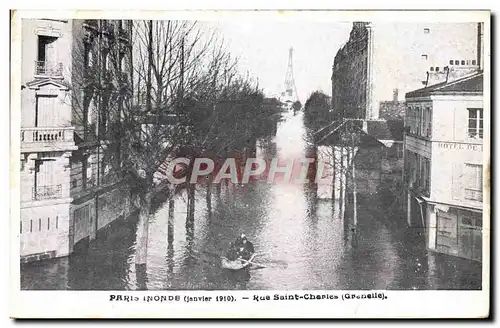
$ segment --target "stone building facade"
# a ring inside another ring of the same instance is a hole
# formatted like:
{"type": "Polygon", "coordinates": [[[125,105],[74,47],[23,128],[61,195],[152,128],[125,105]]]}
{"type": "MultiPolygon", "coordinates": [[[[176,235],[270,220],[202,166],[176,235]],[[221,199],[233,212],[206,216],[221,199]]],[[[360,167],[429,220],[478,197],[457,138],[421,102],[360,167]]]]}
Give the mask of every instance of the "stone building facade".
{"type": "Polygon", "coordinates": [[[119,146],[109,140],[116,139],[106,131],[117,131],[108,127],[120,122],[120,110],[127,110],[128,101],[125,97],[109,98],[103,90],[122,90],[130,81],[125,72],[130,71],[130,66],[126,64],[131,53],[128,49],[131,33],[130,22],[105,20],[97,21],[38,19],[22,19],[21,114],[21,198],[20,237],[22,262],[65,256],[72,252],[74,244],[81,238],[95,235],[95,230],[117,217],[111,213],[104,221],[98,222],[98,208],[94,204],[100,197],[105,199],[112,198],[126,201],[127,197],[115,196],[125,192],[117,183],[117,177],[112,175],[111,165],[120,165],[119,146]],[[111,111],[109,103],[120,109],[111,111]]]}
{"type": "Polygon", "coordinates": [[[407,131],[404,144],[404,179],[407,195],[406,209],[408,225],[416,227],[421,227],[425,229],[429,249],[474,260],[481,261],[482,255],[483,199],[483,175],[486,170],[483,161],[483,140],[488,137],[485,132],[485,116],[483,98],[483,73],[477,73],[448,83],[441,83],[411,92],[406,94],[407,109],[406,118],[407,131]]]}

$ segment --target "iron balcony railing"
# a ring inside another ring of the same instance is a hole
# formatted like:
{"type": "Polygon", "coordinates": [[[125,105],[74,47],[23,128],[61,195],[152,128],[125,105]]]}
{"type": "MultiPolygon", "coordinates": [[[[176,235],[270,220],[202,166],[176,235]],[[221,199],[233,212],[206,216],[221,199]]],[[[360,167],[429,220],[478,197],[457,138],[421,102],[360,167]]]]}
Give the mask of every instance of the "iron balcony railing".
{"type": "Polygon", "coordinates": [[[38,76],[47,76],[58,77],[62,77],[63,69],[63,64],[61,63],[52,63],[45,61],[35,61],[35,75],[38,76]]]}
{"type": "Polygon", "coordinates": [[[62,197],[62,186],[63,185],[59,184],[58,185],[54,185],[44,186],[33,187],[33,194],[32,196],[33,200],[42,200],[60,198],[62,197]]]}

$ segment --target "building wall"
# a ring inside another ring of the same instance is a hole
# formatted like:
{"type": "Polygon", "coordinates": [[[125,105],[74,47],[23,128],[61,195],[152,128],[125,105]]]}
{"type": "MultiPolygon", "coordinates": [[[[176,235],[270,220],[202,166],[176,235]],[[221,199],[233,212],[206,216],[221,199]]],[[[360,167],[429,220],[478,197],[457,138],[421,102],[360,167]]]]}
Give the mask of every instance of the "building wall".
{"type": "Polygon", "coordinates": [[[21,207],[21,224],[20,233],[21,249],[20,253],[22,261],[41,260],[39,259],[65,256],[70,253],[70,246],[68,237],[70,224],[69,209],[69,201],[64,201],[60,203],[57,201],[40,202],[33,206],[25,207],[21,207]]]}
{"type": "Polygon", "coordinates": [[[365,25],[367,23],[355,22],[353,26],[348,42],[340,49],[335,57],[332,74],[332,108],[340,117],[357,118],[364,118],[368,94],[367,91],[368,72],[367,67],[369,50],[368,45],[369,35],[365,25]]]}
{"type": "MultiPolygon", "coordinates": [[[[84,92],[89,81],[87,72],[83,65],[88,62],[84,50],[84,40],[89,40],[88,29],[83,28],[87,21],[61,21],[41,19],[25,19],[22,28],[22,59],[21,146],[21,261],[31,261],[54,257],[66,256],[72,252],[74,243],[88,236],[94,237],[96,230],[106,226],[128,210],[128,194],[118,187],[116,176],[111,174],[110,161],[119,161],[119,156],[114,156],[115,144],[108,141],[113,137],[101,130],[102,141],[95,138],[99,133],[97,122],[98,114],[110,112],[108,108],[99,107],[101,103],[95,100],[84,106],[84,92]],[[40,61],[39,53],[45,55],[44,61],[40,61]],[[85,114],[82,108],[91,108],[85,114]],[[102,213],[95,212],[97,198],[97,209],[102,213]],[[101,178],[96,178],[98,171],[101,178]]],[[[116,54],[126,52],[132,25],[118,21],[101,21],[99,26],[106,26],[102,30],[91,29],[94,36],[99,30],[106,36],[94,45],[92,65],[97,68],[105,62],[97,46],[106,46],[116,54]],[[109,42],[109,35],[115,26],[117,34],[111,34],[116,42],[109,42]]],[[[130,66],[126,57],[123,67],[118,69],[117,62],[109,60],[101,78],[99,82],[114,83],[118,88],[128,81],[124,73],[130,66]]],[[[119,107],[114,116],[108,114],[106,127],[116,123],[125,107],[119,107]]],[[[111,104],[120,106],[124,104],[112,99],[111,104]]]]}
{"type": "Polygon", "coordinates": [[[433,182],[431,188],[431,198],[446,203],[459,204],[480,209],[482,208],[482,201],[476,201],[466,198],[465,186],[466,188],[465,164],[471,164],[482,165],[483,161],[483,143],[482,139],[472,139],[468,138],[467,131],[468,113],[467,108],[483,108],[483,102],[480,96],[457,97],[450,98],[442,96],[436,97],[435,95],[433,117],[434,125],[433,123],[432,165],[431,178],[433,182]],[[452,127],[449,123],[453,123],[452,127]]]}
{"type": "Polygon", "coordinates": [[[22,261],[30,261],[69,255],[72,246],[69,241],[70,217],[69,209],[71,200],[69,187],[70,175],[70,158],[74,149],[73,130],[71,126],[71,100],[68,85],[71,68],[70,56],[72,49],[71,21],[63,21],[36,19],[22,19],[22,75],[21,112],[21,168],[20,177],[21,191],[20,244],[22,261]],[[38,58],[44,54],[46,58],[38,58]]]}
{"type": "Polygon", "coordinates": [[[93,194],[85,193],[85,197],[80,197],[77,202],[73,202],[71,206],[71,213],[73,225],[73,244],[77,244],[80,241],[87,238],[94,239],[97,231],[107,226],[120,217],[126,217],[130,214],[131,207],[128,190],[124,185],[115,185],[97,191],[93,194]],[[97,213],[96,210],[96,203],[97,205],[97,213]]]}
{"type": "MultiPolygon", "coordinates": [[[[467,164],[482,165],[483,161],[483,140],[478,138],[470,138],[468,134],[468,108],[483,108],[482,96],[464,95],[434,95],[425,99],[407,99],[407,108],[432,108],[432,131],[430,136],[409,132],[405,138],[405,180],[408,187],[408,223],[418,225],[419,215],[423,214],[424,222],[429,249],[448,254],[479,261],[482,259],[482,191],[470,189],[470,174],[467,170],[467,164]],[[414,154],[430,159],[430,194],[425,194],[411,182],[419,177],[413,177],[408,173],[412,170],[409,158],[414,154]],[[426,201],[417,201],[423,197],[426,201]]],[[[416,132],[414,124],[410,130],[416,132]]]]}
{"type": "Polygon", "coordinates": [[[62,75],[64,79],[69,80],[71,73],[71,62],[70,58],[71,54],[72,34],[72,21],[64,20],[32,19],[23,19],[22,24],[22,70],[21,74],[22,78],[21,83],[24,84],[27,82],[32,81],[35,74],[35,63],[38,58],[38,49],[37,44],[39,35],[58,37],[54,44],[53,56],[50,57],[53,64],[62,64],[62,75]]]}
{"type": "Polygon", "coordinates": [[[71,213],[74,222],[72,238],[75,244],[88,237],[94,239],[98,230],[106,226],[129,210],[128,194],[119,183],[120,157],[118,143],[123,142],[120,136],[116,136],[116,126],[120,121],[123,111],[130,109],[129,98],[106,98],[97,96],[112,85],[113,90],[119,90],[130,83],[130,55],[129,51],[131,27],[131,21],[113,20],[75,20],[74,25],[73,55],[74,71],[72,76],[74,88],[73,93],[73,105],[72,117],[78,139],[79,150],[74,152],[71,164],[71,194],[73,198],[71,213]]]}
{"type": "Polygon", "coordinates": [[[478,261],[482,261],[482,212],[438,205],[432,205],[428,204],[426,208],[428,220],[427,228],[428,244],[428,248],[438,252],[478,261]]]}

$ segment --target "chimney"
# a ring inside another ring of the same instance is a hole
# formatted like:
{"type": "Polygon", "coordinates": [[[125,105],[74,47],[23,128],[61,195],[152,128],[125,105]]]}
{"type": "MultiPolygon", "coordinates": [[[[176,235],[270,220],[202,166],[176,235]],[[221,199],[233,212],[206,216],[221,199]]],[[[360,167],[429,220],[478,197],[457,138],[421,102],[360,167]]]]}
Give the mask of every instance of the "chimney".
{"type": "Polygon", "coordinates": [[[394,102],[398,102],[398,89],[396,88],[397,89],[393,89],[393,100],[394,102]]]}

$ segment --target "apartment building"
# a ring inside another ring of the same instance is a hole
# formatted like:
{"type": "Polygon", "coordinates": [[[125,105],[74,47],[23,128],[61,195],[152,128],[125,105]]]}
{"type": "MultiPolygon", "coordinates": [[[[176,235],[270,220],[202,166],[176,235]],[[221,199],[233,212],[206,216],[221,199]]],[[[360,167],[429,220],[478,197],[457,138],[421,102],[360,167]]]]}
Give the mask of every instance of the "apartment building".
{"type": "Polygon", "coordinates": [[[410,92],[405,95],[407,105],[405,123],[407,130],[404,143],[404,180],[407,191],[407,221],[410,226],[425,227],[428,249],[474,260],[481,261],[482,240],[483,176],[485,169],[483,162],[483,138],[487,138],[484,131],[483,73],[479,72],[450,82],[444,82],[410,92]]]}
{"type": "Polygon", "coordinates": [[[115,187],[118,177],[111,174],[111,165],[120,165],[121,155],[118,136],[110,134],[120,129],[110,128],[120,122],[120,112],[127,109],[128,101],[126,89],[129,82],[129,69],[131,25],[127,21],[87,20],[23,19],[22,25],[21,146],[21,216],[20,220],[21,258],[22,262],[65,256],[72,252],[74,244],[80,239],[94,235],[96,230],[112,221],[117,216],[108,211],[103,220],[97,221],[98,207],[94,205],[101,197],[123,199],[121,188],[115,187]]]}
{"type": "Polygon", "coordinates": [[[73,100],[72,121],[75,128],[75,141],[78,147],[71,159],[71,195],[73,199],[71,211],[74,229],[74,233],[70,235],[73,245],[82,240],[95,238],[96,232],[107,225],[128,208],[126,191],[119,183],[121,178],[120,174],[123,158],[126,154],[123,143],[124,139],[120,125],[125,111],[129,111],[131,107],[131,70],[131,48],[132,22],[125,20],[75,20],[73,28],[74,39],[72,56],[73,68],[72,72],[73,100]]]}

